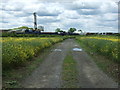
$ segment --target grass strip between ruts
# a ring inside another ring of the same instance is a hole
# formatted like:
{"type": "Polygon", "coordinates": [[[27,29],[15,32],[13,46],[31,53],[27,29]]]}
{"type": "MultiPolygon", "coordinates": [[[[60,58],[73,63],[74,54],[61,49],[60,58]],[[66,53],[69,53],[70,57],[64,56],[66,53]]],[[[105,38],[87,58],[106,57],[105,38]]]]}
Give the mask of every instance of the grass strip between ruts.
{"type": "Polygon", "coordinates": [[[62,78],[62,87],[65,88],[79,88],[78,85],[78,72],[76,66],[77,63],[76,62],[73,58],[71,52],[65,57],[63,64],[62,78]]]}

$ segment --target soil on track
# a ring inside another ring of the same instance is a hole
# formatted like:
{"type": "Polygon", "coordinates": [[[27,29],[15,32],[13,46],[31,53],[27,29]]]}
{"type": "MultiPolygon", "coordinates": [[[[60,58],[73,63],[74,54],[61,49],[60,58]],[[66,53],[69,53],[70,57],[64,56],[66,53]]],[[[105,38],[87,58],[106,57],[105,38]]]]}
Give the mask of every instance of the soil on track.
{"type": "Polygon", "coordinates": [[[79,86],[82,88],[116,88],[118,87],[117,83],[116,83],[109,77],[100,70],[93,61],[92,59],[86,52],[82,51],[73,51],[73,48],[81,48],[75,41],[74,39],[68,39],[60,43],[52,49],[51,53],[47,55],[45,59],[36,70],[31,73],[31,75],[21,82],[22,86],[22,87],[27,88],[61,88],[61,84],[62,82],[61,77],[62,67],[63,61],[65,57],[69,51],[72,51],[73,58],[75,59],[77,63],[77,67],[79,74],[79,86]]]}

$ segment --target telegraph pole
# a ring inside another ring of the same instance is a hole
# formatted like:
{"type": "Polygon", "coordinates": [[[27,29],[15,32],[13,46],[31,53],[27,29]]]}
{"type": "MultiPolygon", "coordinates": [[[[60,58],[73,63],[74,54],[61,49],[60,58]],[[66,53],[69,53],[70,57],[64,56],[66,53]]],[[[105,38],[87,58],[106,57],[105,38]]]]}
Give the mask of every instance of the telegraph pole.
{"type": "Polygon", "coordinates": [[[37,23],[36,12],[33,13],[34,17],[34,28],[36,32],[37,29],[37,23]]]}

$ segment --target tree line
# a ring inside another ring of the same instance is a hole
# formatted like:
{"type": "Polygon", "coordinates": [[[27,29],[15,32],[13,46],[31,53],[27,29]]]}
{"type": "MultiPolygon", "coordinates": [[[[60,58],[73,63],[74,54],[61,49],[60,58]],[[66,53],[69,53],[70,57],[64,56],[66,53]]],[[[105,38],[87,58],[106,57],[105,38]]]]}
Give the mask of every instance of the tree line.
{"type": "MultiPolygon", "coordinates": [[[[74,28],[71,28],[66,32],[70,33],[72,33],[76,31],[78,29],[74,28]]],[[[55,31],[55,32],[60,33],[62,32],[65,33],[65,31],[64,31],[59,28],[58,27],[55,31]]]]}

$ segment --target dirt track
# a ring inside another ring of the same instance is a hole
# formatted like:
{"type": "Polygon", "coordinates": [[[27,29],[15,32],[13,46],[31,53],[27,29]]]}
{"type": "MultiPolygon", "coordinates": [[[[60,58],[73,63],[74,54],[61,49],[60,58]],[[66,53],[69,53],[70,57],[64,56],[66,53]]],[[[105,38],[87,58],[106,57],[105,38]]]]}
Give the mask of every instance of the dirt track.
{"type": "Polygon", "coordinates": [[[66,55],[69,51],[72,51],[73,58],[77,61],[77,65],[79,73],[79,84],[81,88],[113,88],[117,87],[117,83],[116,83],[110,78],[100,70],[98,68],[89,55],[87,55],[87,53],[83,51],[73,51],[73,48],[80,48],[80,46],[72,39],[68,39],[60,43],[53,49],[52,50],[50,54],[46,56],[46,57],[42,64],[28,77],[24,80],[22,82],[22,86],[25,88],[61,88],[61,84],[62,82],[61,78],[62,64],[64,59],[66,55]]]}

